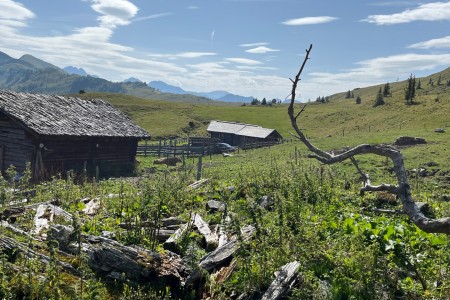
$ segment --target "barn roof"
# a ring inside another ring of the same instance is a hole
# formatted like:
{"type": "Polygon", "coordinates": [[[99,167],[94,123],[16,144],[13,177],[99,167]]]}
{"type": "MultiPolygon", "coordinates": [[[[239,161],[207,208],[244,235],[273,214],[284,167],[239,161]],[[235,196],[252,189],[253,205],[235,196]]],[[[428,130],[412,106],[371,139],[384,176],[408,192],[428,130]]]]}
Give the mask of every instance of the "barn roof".
{"type": "Polygon", "coordinates": [[[280,138],[281,136],[276,130],[272,129],[264,128],[260,126],[256,125],[246,124],[235,122],[211,121],[208,127],[207,131],[212,132],[227,133],[242,136],[260,138],[266,138],[270,135],[275,132],[280,138]]]}
{"type": "Polygon", "coordinates": [[[81,136],[104,137],[128,137],[145,138],[150,135],[143,129],[132,122],[130,118],[107,102],[99,99],[84,100],[76,97],[67,97],[51,95],[11,92],[12,91],[0,91],[0,111],[17,120],[31,130],[40,135],[57,136],[81,136]]]}

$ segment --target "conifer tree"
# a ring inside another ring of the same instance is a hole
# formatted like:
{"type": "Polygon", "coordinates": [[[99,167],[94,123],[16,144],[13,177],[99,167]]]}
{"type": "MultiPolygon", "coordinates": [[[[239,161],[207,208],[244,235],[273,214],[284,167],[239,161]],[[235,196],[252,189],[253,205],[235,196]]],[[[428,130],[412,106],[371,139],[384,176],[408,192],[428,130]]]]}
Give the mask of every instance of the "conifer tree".
{"type": "Polygon", "coordinates": [[[349,89],[346,94],[345,99],[347,99],[351,98],[351,92],[349,89]]]}
{"type": "Polygon", "coordinates": [[[357,96],[356,100],[356,104],[361,104],[362,100],[360,96],[357,96]]]}
{"type": "Polygon", "coordinates": [[[406,103],[407,105],[411,105],[415,96],[415,90],[416,86],[415,81],[415,76],[413,76],[412,73],[408,79],[408,84],[405,90],[405,97],[406,103]]]}
{"type": "Polygon", "coordinates": [[[386,97],[391,96],[390,86],[389,83],[387,83],[384,85],[383,92],[383,97],[386,97]]]}
{"type": "Polygon", "coordinates": [[[381,87],[380,87],[376,97],[375,104],[372,106],[376,107],[382,105],[386,104],[385,103],[384,101],[381,87]]]}

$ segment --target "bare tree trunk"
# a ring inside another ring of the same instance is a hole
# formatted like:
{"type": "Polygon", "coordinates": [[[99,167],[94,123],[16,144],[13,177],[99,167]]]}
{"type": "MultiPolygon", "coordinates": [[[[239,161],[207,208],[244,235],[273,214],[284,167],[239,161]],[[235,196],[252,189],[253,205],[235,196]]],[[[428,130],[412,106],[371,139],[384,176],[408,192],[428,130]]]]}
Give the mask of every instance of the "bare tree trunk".
{"type": "Polygon", "coordinates": [[[312,153],[307,156],[314,158],[325,164],[333,164],[347,160],[351,160],[364,179],[364,185],[361,189],[361,193],[368,191],[387,191],[397,195],[401,200],[403,206],[403,210],[409,217],[412,222],[425,232],[450,234],[450,218],[432,219],[425,216],[420,210],[414,201],[411,194],[411,189],[404,166],[403,155],[398,149],[388,145],[377,145],[361,144],[342,153],[337,155],[322,150],[314,146],[306,137],[297,124],[297,120],[300,115],[305,109],[306,105],[303,106],[297,114],[294,107],[297,87],[300,80],[300,76],[308,59],[312,48],[312,43],[306,51],[306,55],[300,68],[294,80],[291,79],[292,83],[291,100],[288,109],[288,114],[293,128],[298,139],[303,142],[312,153]],[[368,175],[363,173],[359,167],[354,157],[363,154],[373,154],[386,157],[392,160],[397,180],[397,185],[381,184],[376,186],[372,185],[368,175]]]}

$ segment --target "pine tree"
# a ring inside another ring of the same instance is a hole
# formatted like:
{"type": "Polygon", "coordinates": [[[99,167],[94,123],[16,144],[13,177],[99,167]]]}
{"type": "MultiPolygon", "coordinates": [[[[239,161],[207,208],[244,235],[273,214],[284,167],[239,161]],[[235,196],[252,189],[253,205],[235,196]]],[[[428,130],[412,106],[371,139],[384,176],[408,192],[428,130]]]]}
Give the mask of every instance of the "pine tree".
{"type": "Polygon", "coordinates": [[[356,100],[356,104],[361,104],[362,99],[361,98],[360,96],[357,96],[356,100]]]}
{"type": "Polygon", "coordinates": [[[415,90],[416,86],[415,81],[415,76],[413,76],[412,73],[408,79],[408,85],[406,89],[405,90],[405,97],[406,103],[407,105],[411,105],[415,96],[415,90]]]}
{"type": "Polygon", "coordinates": [[[423,89],[421,87],[421,83],[420,79],[419,79],[416,89],[416,90],[423,89]]]}
{"type": "Polygon", "coordinates": [[[267,105],[267,101],[265,97],[264,97],[261,103],[261,105],[267,105]]]}
{"type": "Polygon", "coordinates": [[[347,99],[351,98],[351,92],[349,89],[346,94],[345,99],[347,99]]]}
{"type": "Polygon", "coordinates": [[[383,92],[383,97],[386,97],[391,96],[390,86],[389,83],[387,83],[384,85],[383,92]]]}
{"type": "Polygon", "coordinates": [[[441,76],[440,74],[437,82],[438,87],[440,84],[441,86],[441,76]]]}
{"type": "Polygon", "coordinates": [[[372,106],[376,107],[382,105],[386,104],[385,103],[384,101],[381,86],[378,92],[376,97],[375,104],[372,106]]]}

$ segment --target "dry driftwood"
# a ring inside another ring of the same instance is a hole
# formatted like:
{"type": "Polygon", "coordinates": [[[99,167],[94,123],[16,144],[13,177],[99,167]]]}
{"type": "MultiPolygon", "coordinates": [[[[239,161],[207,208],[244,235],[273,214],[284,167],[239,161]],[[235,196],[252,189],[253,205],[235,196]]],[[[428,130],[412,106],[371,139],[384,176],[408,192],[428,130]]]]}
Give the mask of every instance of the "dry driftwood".
{"type": "Polygon", "coordinates": [[[297,124],[297,120],[300,115],[305,109],[306,105],[296,113],[294,108],[297,86],[300,80],[300,76],[308,59],[312,48],[312,43],[306,51],[306,54],[302,64],[294,80],[292,80],[291,100],[288,109],[288,113],[292,126],[295,131],[295,135],[312,153],[307,156],[316,159],[324,164],[332,164],[341,162],[350,159],[364,179],[364,186],[360,189],[361,193],[375,191],[387,191],[398,196],[401,201],[403,206],[403,210],[414,224],[424,231],[431,233],[441,233],[450,234],[450,217],[438,219],[433,219],[426,216],[420,211],[411,194],[411,189],[405,167],[402,153],[394,147],[387,145],[376,145],[362,144],[336,155],[330,152],[324,151],[314,146],[306,137],[297,124]],[[373,185],[371,184],[369,175],[362,172],[357,163],[355,156],[365,154],[372,154],[389,158],[393,163],[393,169],[395,173],[397,181],[396,185],[387,184],[373,185]]]}
{"type": "Polygon", "coordinates": [[[235,252],[239,249],[240,243],[241,240],[244,241],[248,240],[253,234],[255,230],[255,227],[251,225],[244,227],[241,231],[241,235],[242,239],[235,237],[221,247],[206,255],[200,260],[199,266],[199,270],[196,270],[190,274],[186,281],[186,285],[192,284],[194,282],[199,278],[202,271],[202,269],[210,272],[215,269],[222,266],[230,261],[235,252]]]}
{"type": "MultiPolygon", "coordinates": [[[[25,244],[17,241],[11,238],[6,236],[0,235],[0,251],[8,256],[11,260],[15,260],[17,254],[22,253],[28,258],[37,259],[42,263],[46,265],[51,262],[51,258],[48,256],[35,251],[25,244]]],[[[56,260],[57,264],[62,268],[62,270],[66,272],[76,276],[80,276],[80,272],[74,268],[69,264],[62,261],[56,260]]]]}
{"type": "Polygon", "coordinates": [[[279,271],[277,271],[275,280],[271,284],[266,292],[260,300],[275,300],[279,299],[288,293],[297,279],[298,269],[301,263],[295,261],[282,266],[279,271]]]}
{"type": "Polygon", "coordinates": [[[193,225],[196,227],[199,232],[204,238],[206,245],[206,249],[215,249],[217,246],[219,241],[218,240],[218,236],[210,230],[208,223],[207,223],[202,219],[200,215],[196,214],[194,214],[192,218],[193,225]]]}
{"type": "Polygon", "coordinates": [[[175,288],[179,288],[183,283],[183,279],[184,265],[181,258],[173,254],[159,254],[142,248],[126,246],[118,242],[106,238],[89,235],[82,235],[82,243],[80,248],[73,242],[74,236],[73,229],[69,226],[58,225],[50,227],[49,236],[57,241],[61,249],[73,254],[78,254],[79,248],[83,254],[87,256],[87,262],[90,268],[96,272],[104,275],[108,277],[117,279],[118,274],[123,274],[119,276],[122,280],[140,283],[141,282],[151,282],[156,284],[161,283],[169,285],[175,288]]]}

